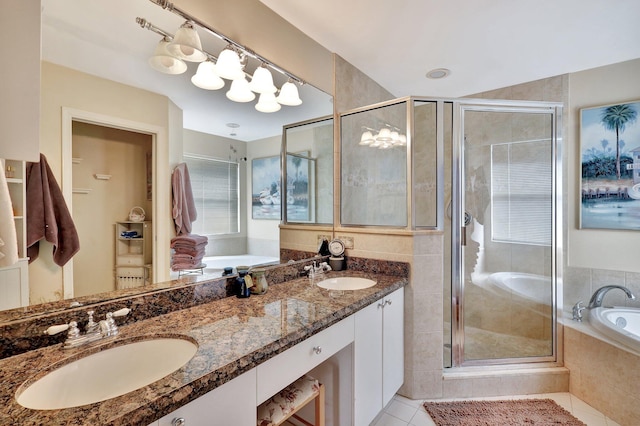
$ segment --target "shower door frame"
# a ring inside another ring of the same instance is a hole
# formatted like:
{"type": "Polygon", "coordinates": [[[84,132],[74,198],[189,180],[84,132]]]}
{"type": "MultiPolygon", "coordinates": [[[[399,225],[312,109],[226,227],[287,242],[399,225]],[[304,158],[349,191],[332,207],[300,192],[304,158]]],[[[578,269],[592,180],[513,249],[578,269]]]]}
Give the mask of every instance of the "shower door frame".
{"type": "Polygon", "coordinates": [[[453,102],[452,158],[451,167],[452,178],[451,197],[452,212],[451,221],[451,367],[459,367],[516,364],[546,363],[555,365],[562,362],[559,355],[561,342],[558,335],[557,319],[562,310],[562,250],[563,246],[562,195],[562,103],[552,102],[492,100],[482,99],[458,99],[453,102]],[[552,245],[551,249],[552,305],[552,354],[548,356],[465,360],[464,355],[464,262],[462,246],[464,235],[465,175],[464,162],[465,126],[464,117],[465,111],[548,114],[552,116],[551,136],[552,140],[552,187],[555,192],[552,197],[552,245]]]}

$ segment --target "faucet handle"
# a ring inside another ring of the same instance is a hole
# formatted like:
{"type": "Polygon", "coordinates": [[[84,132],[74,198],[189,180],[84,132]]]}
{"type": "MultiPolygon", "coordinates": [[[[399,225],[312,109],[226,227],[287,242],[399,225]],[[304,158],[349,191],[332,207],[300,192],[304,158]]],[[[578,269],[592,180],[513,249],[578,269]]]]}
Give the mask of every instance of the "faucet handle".
{"type": "Polygon", "coordinates": [[[88,321],[85,329],[87,333],[99,332],[99,324],[95,322],[93,317],[94,313],[93,309],[86,312],[88,316],[88,321]]]}
{"type": "Polygon", "coordinates": [[[60,333],[60,332],[68,330],[70,326],[69,324],[62,324],[60,325],[55,325],[48,327],[45,331],[44,329],[44,334],[50,335],[54,335],[60,333]]]}
{"type": "Polygon", "coordinates": [[[581,306],[583,302],[579,301],[573,306],[572,311],[572,319],[581,323],[583,318],[582,313],[586,308],[583,306],[581,306]]]}
{"type": "Polygon", "coordinates": [[[131,310],[132,309],[124,307],[126,308],[123,308],[113,312],[113,317],[119,317],[128,315],[131,311],[131,310]]]}

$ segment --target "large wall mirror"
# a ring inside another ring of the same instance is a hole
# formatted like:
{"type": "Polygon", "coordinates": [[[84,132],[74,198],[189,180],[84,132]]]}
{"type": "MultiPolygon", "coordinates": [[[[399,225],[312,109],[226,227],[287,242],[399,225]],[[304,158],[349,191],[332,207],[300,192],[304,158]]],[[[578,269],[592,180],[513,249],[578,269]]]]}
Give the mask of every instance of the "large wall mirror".
{"type": "Polygon", "coordinates": [[[390,101],[361,108],[342,114],[340,118],[341,148],[341,194],[340,221],[342,226],[369,226],[414,229],[436,229],[442,227],[441,209],[443,188],[443,169],[444,141],[451,139],[451,103],[424,98],[410,97],[390,101]]]}
{"type": "MultiPolygon", "coordinates": [[[[85,269],[74,274],[83,283],[73,286],[88,304],[164,287],[150,274],[146,285],[121,291],[114,287],[114,223],[119,220],[126,220],[130,209],[138,205],[144,208],[147,220],[154,223],[170,213],[157,207],[157,188],[148,187],[148,182],[157,182],[152,174],[159,171],[169,177],[171,164],[188,154],[238,162],[240,169],[241,192],[240,232],[228,240],[250,240],[254,231],[262,234],[253,237],[257,240],[274,239],[277,247],[279,221],[270,221],[269,235],[265,236],[265,220],[252,226],[250,166],[251,157],[280,156],[283,128],[291,123],[298,123],[333,114],[332,97],[309,84],[299,87],[302,106],[283,106],[278,112],[266,113],[256,111],[255,102],[239,103],[230,101],[225,95],[230,85],[229,80],[221,90],[204,90],[193,85],[190,78],[196,73],[197,64],[189,62],[187,71],[180,75],[162,74],[151,68],[147,62],[162,37],[136,24],[137,16],[174,34],[184,20],[148,1],[115,0],[108,2],[88,2],[84,0],[42,0],[42,32],[41,151],[49,152],[49,165],[68,183],[73,182],[72,214],[80,227],[92,234],[79,237],[85,239],[75,263],[85,269]],[[148,190],[137,191],[133,198],[117,199],[124,190],[104,189],[118,180],[126,187],[135,181],[148,190]],[[97,224],[111,207],[117,207],[117,219],[109,216],[102,225],[97,224]],[[73,136],[72,146],[62,147],[66,127],[73,136]],[[111,157],[117,167],[106,166],[107,157],[111,157]],[[112,117],[111,123],[102,123],[101,117],[112,117]],[[90,197],[104,197],[98,202],[90,202],[90,197]],[[89,165],[94,160],[101,163],[100,168],[89,165]],[[184,151],[188,140],[192,141],[188,153],[184,151]],[[82,173],[91,181],[78,180],[82,173]],[[88,190],[95,184],[105,188],[88,190]],[[143,122],[142,131],[135,127],[143,122]],[[161,147],[162,139],[169,147],[161,147]]],[[[39,314],[48,310],[47,303],[56,301],[55,310],[72,304],[60,288],[46,284],[61,281],[62,271],[57,265],[34,263],[29,268],[30,287],[41,289],[31,299],[31,309],[25,310],[24,315],[39,314]]],[[[219,54],[227,44],[212,35],[199,30],[204,50],[219,54]]],[[[328,172],[322,168],[332,153],[331,149],[316,156],[318,182],[328,179],[328,172]]],[[[169,252],[169,247],[157,246],[153,253],[153,262],[169,252]]],[[[287,77],[273,72],[274,84],[279,88],[287,81],[287,77]]],[[[244,69],[250,75],[260,63],[251,58],[244,69]]],[[[332,219],[318,209],[315,218],[330,223],[332,219]]],[[[168,233],[167,229],[154,227],[152,233],[168,233]]],[[[319,145],[310,149],[315,156],[319,145]]]]}
{"type": "Polygon", "coordinates": [[[333,224],[333,118],[329,116],[285,126],[283,140],[283,180],[286,196],[286,207],[283,211],[283,223],[326,224],[333,224]]]}

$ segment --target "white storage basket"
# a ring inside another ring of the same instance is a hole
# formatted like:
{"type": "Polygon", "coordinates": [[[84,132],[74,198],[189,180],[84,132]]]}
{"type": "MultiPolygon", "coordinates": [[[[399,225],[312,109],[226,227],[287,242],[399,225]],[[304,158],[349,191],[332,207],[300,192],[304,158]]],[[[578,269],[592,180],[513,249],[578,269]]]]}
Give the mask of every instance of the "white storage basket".
{"type": "Polygon", "coordinates": [[[134,222],[140,222],[144,221],[145,217],[145,212],[143,208],[138,206],[135,206],[130,210],[129,215],[129,221],[134,222]]]}

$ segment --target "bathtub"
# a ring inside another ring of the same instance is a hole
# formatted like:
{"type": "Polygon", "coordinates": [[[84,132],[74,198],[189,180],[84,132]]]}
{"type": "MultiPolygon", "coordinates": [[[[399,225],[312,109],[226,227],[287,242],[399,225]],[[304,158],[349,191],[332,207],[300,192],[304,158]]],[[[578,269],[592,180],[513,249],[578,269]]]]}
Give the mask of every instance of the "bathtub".
{"type": "Polygon", "coordinates": [[[499,272],[490,274],[485,283],[485,287],[489,290],[502,295],[516,296],[527,301],[550,306],[552,301],[552,294],[551,281],[550,277],[527,273],[511,272],[499,272]]]}
{"type": "Polygon", "coordinates": [[[267,264],[279,264],[279,258],[275,257],[252,255],[247,254],[245,255],[219,256],[205,256],[202,263],[206,264],[204,271],[206,273],[221,274],[224,268],[225,267],[233,267],[234,269],[239,265],[253,266],[267,264]]]}
{"type": "Polygon", "coordinates": [[[600,307],[589,310],[588,320],[590,325],[613,340],[640,353],[640,308],[634,308],[616,307],[612,308],[600,307]]]}

